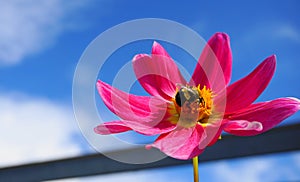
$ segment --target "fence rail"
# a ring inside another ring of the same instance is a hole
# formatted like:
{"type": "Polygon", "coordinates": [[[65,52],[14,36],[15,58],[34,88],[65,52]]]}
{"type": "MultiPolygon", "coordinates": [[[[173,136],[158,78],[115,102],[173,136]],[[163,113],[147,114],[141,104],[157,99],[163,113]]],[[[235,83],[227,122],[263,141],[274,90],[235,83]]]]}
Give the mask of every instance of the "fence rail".
{"type": "MultiPolygon", "coordinates": [[[[101,154],[93,154],[84,156],[65,159],[17,166],[2,168],[0,168],[0,181],[37,181],[58,179],[96,175],[146,169],[155,168],[186,164],[191,162],[173,159],[168,157],[154,163],[142,164],[127,164],[118,162],[108,158],[101,154]]],[[[300,124],[294,124],[292,125],[279,127],[260,135],[253,137],[237,137],[230,135],[226,135],[214,145],[207,148],[200,158],[201,163],[215,160],[228,159],[249,156],[291,151],[300,150],[300,124]]],[[[138,155],[141,151],[145,150],[143,147],[113,152],[117,155],[138,155]]],[[[154,149],[153,152],[157,152],[154,149]]]]}

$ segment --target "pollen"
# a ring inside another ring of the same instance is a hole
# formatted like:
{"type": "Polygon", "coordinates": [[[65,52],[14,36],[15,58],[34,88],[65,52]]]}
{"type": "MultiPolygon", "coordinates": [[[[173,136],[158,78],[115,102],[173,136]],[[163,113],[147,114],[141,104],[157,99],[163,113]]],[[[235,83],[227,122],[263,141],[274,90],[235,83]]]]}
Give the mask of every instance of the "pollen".
{"type": "MultiPolygon", "coordinates": [[[[213,95],[212,91],[205,86],[201,88],[199,84],[197,87],[193,86],[180,86],[177,90],[175,95],[173,99],[173,103],[175,107],[176,111],[176,115],[178,118],[176,123],[177,123],[184,127],[192,127],[196,125],[196,124],[200,124],[205,126],[209,121],[210,116],[212,115],[213,105],[213,95]]],[[[174,114],[174,109],[173,112],[174,114]]]]}

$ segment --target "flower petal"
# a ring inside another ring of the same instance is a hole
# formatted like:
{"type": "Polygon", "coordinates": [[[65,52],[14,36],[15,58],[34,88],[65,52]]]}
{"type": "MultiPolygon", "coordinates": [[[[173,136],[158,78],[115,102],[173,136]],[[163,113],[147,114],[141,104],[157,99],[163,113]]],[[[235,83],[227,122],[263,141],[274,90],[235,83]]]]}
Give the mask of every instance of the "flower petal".
{"type": "Polygon", "coordinates": [[[230,116],[227,116],[228,119],[233,120],[228,122],[227,126],[225,126],[224,130],[229,133],[237,135],[246,136],[256,135],[264,132],[272,128],[291,115],[300,110],[300,100],[295,98],[280,98],[271,101],[258,103],[251,105],[244,109],[237,112],[230,116]],[[261,122],[262,128],[260,125],[261,122]]]}
{"type": "Polygon", "coordinates": [[[124,132],[131,130],[132,130],[132,129],[128,127],[121,121],[110,121],[112,122],[107,122],[97,126],[97,127],[94,128],[94,132],[98,134],[105,135],[124,132]]]}
{"type": "MultiPolygon", "coordinates": [[[[160,134],[165,132],[170,131],[175,128],[175,125],[165,119],[169,117],[169,113],[167,111],[168,107],[167,103],[163,100],[158,98],[153,97],[139,96],[128,94],[113,87],[108,84],[103,82],[99,80],[97,84],[98,91],[103,101],[108,108],[114,113],[118,116],[123,119],[122,124],[136,131],[147,135],[151,135],[160,134]]],[[[113,127],[113,123],[108,127],[113,127]]],[[[117,124],[120,125],[120,123],[117,124]]]]}
{"type": "Polygon", "coordinates": [[[94,128],[94,131],[99,134],[106,134],[104,135],[111,134],[125,132],[131,130],[133,130],[139,133],[146,135],[154,135],[166,133],[171,131],[175,129],[177,125],[171,124],[168,120],[164,120],[160,122],[156,125],[155,126],[151,126],[148,122],[143,122],[124,120],[120,120],[122,121],[112,121],[101,124],[94,128]]]}
{"type": "Polygon", "coordinates": [[[217,92],[230,82],[231,77],[232,61],[232,56],[229,37],[226,33],[215,33],[210,39],[204,49],[199,59],[194,72],[192,76],[192,79],[189,84],[196,85],[200,84],[202,86],[206,85],[209,89],[215,87],[213,91],[217,92]]]}
{"type": "Polygon", "coordinates": [[[270,81],[275,71],[276,63],[276,58],[274,54],[266,59],[253,71],[250,74],[234,83],[227,87],[226,107],[226,111],[227,113],[234,112],[238,110],[246,107],[253,103],[264,90],[266,88],[270,81]]]}
{"type": "Polygon", "coordinates": [[[207,139],[208,143],[206,141],[205,146],[211,146],[217,142],[220,138],[222,132],[224,128],[224,125],[222,125],[217,124],[217,125],[207,126],[209,127],[205,128],[205,131],[208,136],[211,135],[213,136],[211,136],[207,139]]]}
{"type": "Polygon", "coordinates": [[[167,107],[166,103],[162,100],[154,97],[141,96],[137,96],[132,94],[129,94],[119,90],[100,80],[98,80],[97,85],[98,92],[106,106],[114,113],[120,117],[125,120],[142,120],[149,116],[152,112],[156,112],[161,111],[161,114],[163,117],[166,111],[167,107]]]}
{"type": "Polygon", "coordinates": [[[145,146],[148,148],[155,147],[159,149],[167,155],[172,157],[175,158],[185,160],[190,159],[198,155],[203,152],[204,149],[199,149],[199,145],[203,137],[206,137],[204,133],[204,130],[202,126],[198,125],[195,126],[197,127],[193,127],[187,128],[179,127],[173,131],[172,132],[160,135],[153,144],[145,146]]]}
{"type": "Polygon", "coordinates": [[[151,57],[145,54],[141,54],[137,55],[133,58],[133,66],[136,76],[143,87],[149,94],[154,96],[158,96],[166,100],[170,100],[175,95],[176,89],[176,84],[186,84],[186,82],[175,63],[170,57],[167,52],[163,48],[163,47],[156,42],[154,42],[152,50],[152,55],[151,57]]]}
{"type": "Polygon", "coordinates": [[[231,133],[242,131],[253,132],[253,131],[256,132],[262,131],[263,127],[262,123],[255,121],[250,121],[252,122],[245,120],[231,120],[233,121],[228,121],[226,125],[225,130],[226,132],[231,133]]]}
{"type": "MultiPolygon", "coordinates": [[[[172,131],[177,127],[175,126],[177,125],[173,124],[167,120],[163,120],[158,123],[157,125],[153,126],[154,125],[150,122],[131,121],[127,120],[123,120],[123,122],[133,130],[144,135],[154,135],[166,133],[172,131]]],[[[155,120],[154,123],[157,123],[155,120]]]]}
{"type": "Polygon", "coordinates": [[[159,55],[163,57],[171,58],[169,54],[167,52],[158,42],[154,41],[153,43],[152,50],[151,54],[154,55],[159,55]]]}

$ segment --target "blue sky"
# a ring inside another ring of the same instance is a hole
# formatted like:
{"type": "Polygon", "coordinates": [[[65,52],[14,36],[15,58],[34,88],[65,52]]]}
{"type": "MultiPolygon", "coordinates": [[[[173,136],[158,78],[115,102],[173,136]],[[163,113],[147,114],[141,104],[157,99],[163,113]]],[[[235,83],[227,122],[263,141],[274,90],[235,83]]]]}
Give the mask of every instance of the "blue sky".
{"type": "MultiPolygon", "coordinates": [[[[235,0],[223,1],[191,1],[187,3],[155,0],[150,2],[140,1],[93,0],[68,2],[63,0],[43,1],[32,0],[24,1],[13,0],[0,2],[0,120],[1,124],[0,155],[0,166],[16,165],[16,164],[74,156],[93,151],[83,137],[78,127],[72,111],[72,82],[75,69],[81,55],[89,44],[100,34],[111,27],[123,22],[139,18],[163,18],[179,22],[191,28],[207,40],[212,35],[216,32],[225,32],[230,35],[233,54],[233,81],[245,76],[267,57],[273,54],[277,55],[277,68],[273,79],[268,87],[258,100],[260,101],[289,96],[300,98],[299,70],[300,22],[299,2],[295,0],[279,1],[239,1],[235,0]]],[[[244,177],[258,181],[265,179],[269,181],[296,180],[300,179],[299,153],[290,153],[282,155],[261,156],[249,159],[226,161],[205,164],[199,169],[203,171],[204,179],[210,179],[214,176],[224,176],[223,181],[234,181],[231,177],[239,179],[244,177]],[[266,171],[273,171],[269,176],[264,176],[266,171]]],[[[110,59],[99,77],[110,82],[115,75],[109,74],[110,70],[116,70],[129,60],[135,53],[150,53],[152,40],[139,44],[132,44],[117,51],[110,59]]],[[[138,173],[137,178],[135,173],[118,174],[98,178],[113,181],[123,178],[147,182],[152,174],[157,175],[163,181],[166,177],[179,175],[178,179],[190,179],[190,167],[186,166],[138,173]]],[[[184,63],[181,59],[185,57],[166,43],[162,42],[175,60],[184,63]]],[[[299,122],[300,112],[284,122],[299,122]]],[[[113,117],[110,113],[104,113],[108,118],[113,117]]],[[[106,142],[105,146],[109,148],[110,143],[106,142]]],[[[191,69],[194,65],[185,65],[191,69]]]]}

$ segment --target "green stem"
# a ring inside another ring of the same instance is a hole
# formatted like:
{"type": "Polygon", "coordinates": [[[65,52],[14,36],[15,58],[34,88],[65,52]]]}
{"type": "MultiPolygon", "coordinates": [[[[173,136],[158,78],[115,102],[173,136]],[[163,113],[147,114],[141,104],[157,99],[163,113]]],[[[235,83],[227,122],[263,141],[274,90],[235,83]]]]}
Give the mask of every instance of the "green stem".
{"type": "Polygon", "coordinates": [[[193,161],[193,166],[194,178],[194,182],[199,182],[199,178],[198,167],[198,156],[197,156],[192,159],[193,161]]]}

